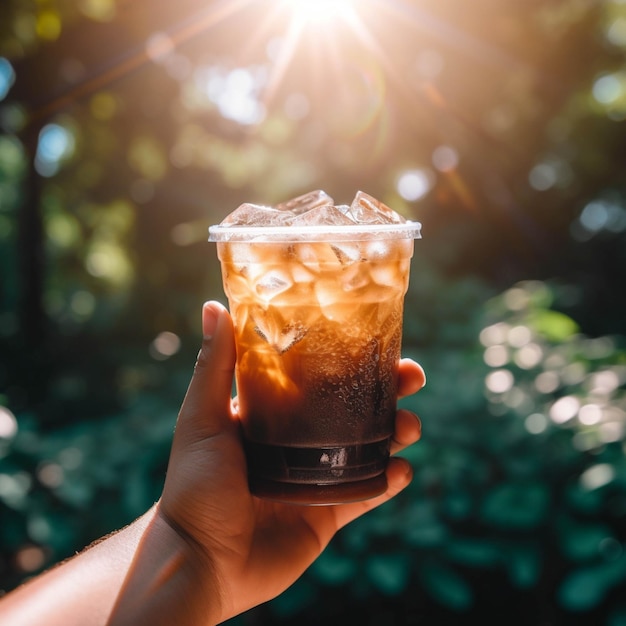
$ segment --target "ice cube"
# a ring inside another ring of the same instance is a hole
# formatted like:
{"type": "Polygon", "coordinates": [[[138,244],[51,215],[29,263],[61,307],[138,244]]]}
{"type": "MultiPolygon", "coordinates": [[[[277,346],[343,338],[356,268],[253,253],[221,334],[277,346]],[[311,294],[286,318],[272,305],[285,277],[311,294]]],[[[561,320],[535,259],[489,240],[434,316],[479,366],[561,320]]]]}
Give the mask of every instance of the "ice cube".
{"type": "Polygon", "coordinates": [[[222,253],[225,261],[229,261],[236,265],[241,266],[259,262],[261,260],[256,249],[247,243],[231,242],[226,246],[222,246],[222,253]]]}
{"type": "Polygon", "coordinates": [[[256,280],[265,269],[262,262],[265,258],[261,250],[258,246],[247,244],[249,243],[230,242],[227,247],[225,245],[222,252],[225,263],[231,263],[234,271],[252,281],[256,280]]]}
{"type": "Polygon", "coordinates": [[[267,312],[258,307],[252,313],[252,318],[255,324],[255,332],[264,340],[268,343],[280,354],[287,352],[293,346],[300,341],[306,336],[308,329],[299,321],[293,321],[285,323],[281,316],[270,309],[267,312]]]}
{"type": "Polygon", "coordinates": [[[339,265],[337,255],[328,243],[321,242],[309,243],[303,242],[296,245],[292,250],[293,257],[310,271],[318,274],[322,269],[330,264],[339,265]]]}
{"type": "Polygon", "coordinates": [[[293,248],[293,256],[304,266],[314,273],[319,273],[320,269],[320,264],[314,246],[308,243],[300,243],[293,248]]]}
{"type": "Polygon", "coordinates": [[[321,279],[316,282],[314,286],[316,297],[321,308],[323,308],[336,303],[341,298],[341,290],[337,282],[332,279],[321,279]]]}
{"type": "Polygon", "coordinates": [[[382,240],[373,240],[364,243],[365,249],[365,258],[370,262],[389,259],[392,248],[390,242],[382,240]]]}
{"type": "Polygon", "coordinates": [[[276,210],[289,212],[293,215],[299,215],[317,207],[327,205],[332,206],[335,202],[327,193],[322,190],[316,190],[276,205],[276,210]]]}
{"type": "Polygon", "coordinates": [[[281,354],[286,352],[305,337],[308,329],[298,322],[292,322],[282,328],[280,335],[273,344],[274,349],[281,354]]]}
{"type": "Polygon", "coordinates": [[[335,279],[323,279],[317,281],[314,285],[315,294],[319,304],[322,315],[328,320],[340,324],[349,324],[354,314],[354,304],[352,300],[346,300],[345,294],[343,294],[341,285],[335,279]]]}
{"type": "Polygon", "coordinates": [[[291,275],[294,281],[299,284],[304,283],[310,283],[315,280],[315,274],[308,269],[302,265],[294,264],[290,267],[291,271],[291,275]]]}
{"type": "Polygon", "coordinates": [[[356,223],[367,224],[385,224],[402,223],[406,222],[405,218],[375,198],[361,191],[358,191],[350,207],[350,214],[356,223]]]}
{"type": "Polygon", "coordinates": [[[401,284],[401,279],[398,275],[395,265],[383,264],[372,266],[370,269],[371,276],[374,282],[379,285],[393,287],[401,284]]]}
{"type": "Polygon", "coordinates": [[[392,262],[399,263],[401,267],[406,267],[410,262],[413,251],[413,239],[399,239],[395,240],[387,239],[381,239],[362,242],[363,248],[363,257],[371,262],[378,261],[392,262]]]}
{"type": "Polygon", "coordinates": [[[353,303],[344,301],[339,301],[334,303],[329,304],[321,309],[323,315],[326,319],[342,326],[354,326],[354,321],[355,311],[353,303]]]}
{"type": "Polygon", "coordinates": [[[354,224],[354,221],[337,208],[331,205],[325,205],[312,208],[294,218],[292,223],[294,226],[311,225],[345,225],[354,224]]]}
{"type": "Polygon", "coordinates": [[[363,263],[358,265],[352,265],[341,277],[341,283],[344,291],[349,292],[354,291],[366,286],[370,283],[370,277],[365,265],[363,263]]]}
{"type": "Polygon", "coordinates": [[[222,225],[237,226],[275,226],[288,225],[291,219],[291,215],[275,208],[247,203],[243,203],[221,222],[222,225]]]}
{"type": "Polygon", "coordinates": [[[342,265],[350,265],[360,260],[361,260],[361,250],[358,244],[334,243],[330,246],[342,265]]]}
{"type": "Polygon", "coordinates": [[[293,285],[293,280],[288,271],[280,269],[274,269],[264,273],[256,283],[255,287],[257,294],[267,302],[271,301],[275,297],[287,290],[293,285]]]}

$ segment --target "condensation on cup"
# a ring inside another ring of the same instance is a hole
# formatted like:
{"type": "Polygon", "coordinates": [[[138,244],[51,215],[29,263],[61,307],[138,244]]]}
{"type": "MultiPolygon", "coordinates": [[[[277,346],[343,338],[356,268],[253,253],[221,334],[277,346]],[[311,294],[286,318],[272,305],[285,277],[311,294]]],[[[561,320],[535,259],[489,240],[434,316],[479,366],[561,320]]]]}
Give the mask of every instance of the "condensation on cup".
{"type": "Polygon", "coordinates": [[[359,191],[350,205],[338,205],[320,189],[273,207],[243,204],[209,231],[209,241],[216,242],[224,286],[234,323],[237,349],[236,384],[251,492],[260,497],[300,504],[327,504],[363,500],[383,493],[387,485],[385,475],[395,418],[404,302],[415,238],[421,238],[421,223],[409,221],[365,192],[359,191]]]}

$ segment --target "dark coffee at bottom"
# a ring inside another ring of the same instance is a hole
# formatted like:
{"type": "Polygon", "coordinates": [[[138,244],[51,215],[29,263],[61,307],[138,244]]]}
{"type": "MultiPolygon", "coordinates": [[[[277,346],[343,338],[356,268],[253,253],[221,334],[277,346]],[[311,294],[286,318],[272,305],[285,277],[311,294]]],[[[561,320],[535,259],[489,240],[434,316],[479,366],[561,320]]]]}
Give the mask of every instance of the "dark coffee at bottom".
{"type": "Polygon", "coordinates": [[[247,441],[245,445],[251,491],[265,498],[298,502],[329,504],[334,499],[338,502],[362,500],[384,493],[387,485],[384,473],[389,456],[390,438],[377,442],[347,446],[314,448],[266,445],[247,441]]]}

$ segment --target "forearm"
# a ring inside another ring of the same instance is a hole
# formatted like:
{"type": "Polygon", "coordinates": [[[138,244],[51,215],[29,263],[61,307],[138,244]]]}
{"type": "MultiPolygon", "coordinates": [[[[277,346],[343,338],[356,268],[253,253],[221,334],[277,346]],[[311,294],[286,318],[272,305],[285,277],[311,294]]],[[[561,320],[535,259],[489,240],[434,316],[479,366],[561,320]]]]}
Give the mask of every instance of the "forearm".
{"type": "Polygon", "coordinates": [[[207,572],[196,571],[197,555],[191,553],[191,546],[185,543],[157,514],[154,506],[149,512],[122,530],[102,540],[10,593],[0,601],[0,623],[15,626],[122,626],[129,625],[190,624],[206,626],[216,622],[219,604],[208,602],[216,588],[210,586],[198,593],[199,585],[208,585],[207,572]],[[206,606],[215,608],[214,615],[206,606]]]}
{"type": "Polygon", "coordinates": [[[100,626],[106,623],[125,579],[143,534],[154,514],[154,508],[127,527],[94,544],[77,555],[56,566],[10,593],[0,601],[0,623],[15,626],[27,626],[45,624],[49,626],[100,626]]]}

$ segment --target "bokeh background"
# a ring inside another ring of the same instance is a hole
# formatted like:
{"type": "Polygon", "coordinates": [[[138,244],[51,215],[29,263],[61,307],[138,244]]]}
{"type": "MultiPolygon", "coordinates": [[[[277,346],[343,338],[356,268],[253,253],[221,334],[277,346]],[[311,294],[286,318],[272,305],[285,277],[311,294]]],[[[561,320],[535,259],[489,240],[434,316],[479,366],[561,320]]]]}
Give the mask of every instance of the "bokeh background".
{"type": "Polygon", "coordinates": [[[182,0],[2,0],[0,11],[0,589],[6,591],[142,513],[160,493],[175,419],[199,347],[200,304],[211,297],[224,301],[215,248],[206,242],[207,228],[243,202],[273,203],[320,187],[344,204],[361,188],[424,226],[416,247],[405,317],[404,353],[425,365],[428,387],[405,403],[423,418],[423,440],[405,453],[415,466],[415,482],[398,498],[343,531],[300,581],[279,598],[231,621],[235,625],[343,623],[446,625],[474,623],[534,626],[626,626],[626,548],[626,1],[618,0],[182,0]]]}

